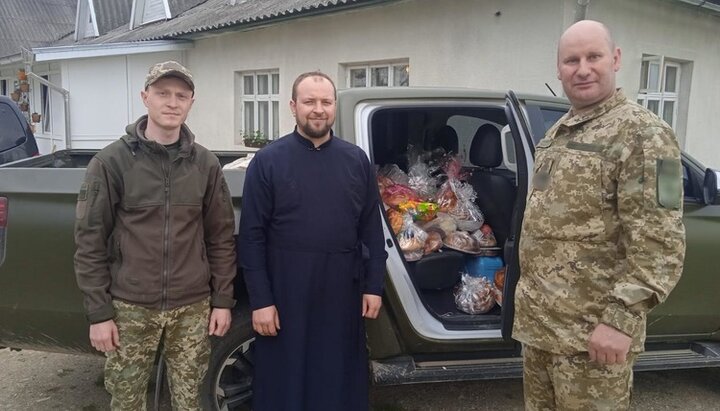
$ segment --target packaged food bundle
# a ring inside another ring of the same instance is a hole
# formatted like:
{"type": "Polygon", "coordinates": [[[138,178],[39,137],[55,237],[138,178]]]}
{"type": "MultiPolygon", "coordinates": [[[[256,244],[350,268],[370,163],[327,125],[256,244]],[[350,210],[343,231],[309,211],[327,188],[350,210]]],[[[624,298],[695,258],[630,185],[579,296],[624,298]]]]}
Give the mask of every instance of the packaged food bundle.
{"type": "Polygon", "coordinates": [[[408,214],[403,215],[403,226],[398,236],[398,243],[407,261],[416,261],[422,258],[424,247],[428,234],[413,222],[412,217],[408,214]]]}
{"type": "Polygon", "coordinates": [[[494,280],[494,284],[497,289],[501,291],[503,290],[505,281],[506,271],[507,267],[505,266],[495,272],[494,280]]]}
{"type": "Polygon", "coordinates": [[[484,277],[473,277],[463,272],[461,282],[457,285],[454,291],[455,302],[458,310],[471,314],[482,314],[488,312],[495,306],[497,292],[493,284],[484,277]]]}
{"type": "Polygon", "coordinates": [[[463,231],[456,231],[447,235],[444,239],[444,244],[450,248],[460,251],[471,253],[476,253],[479,249],[477,241],[473,238],[467,233],[463,231]]]}
{"type": "Polygon", "coordinates": [[[397,210],[390,207],[387,211],[387,215],[391,228],[396,236],[402,230],[403,223],[403,212],[397,210]]]}
{"type": "Polygon", "coordinates": [[[414,221],[428,221],[432,220],[436,217],[438,209],[437,204],[429,202],[424,202],[408,201],[402,203],[398,205],[398,209],[408,213],[412,216],[414,221]]]}
{"type": "Polygon", "coordinates": [[[450,155],[445,157],[444,162],[442,165],[442,168],[448,180],[466,181],[468,177],[468,173],[462,171],[462,158],[458,155],[450,155]]]}
{"type": "Polygon", "coordinates": [[[425,242],[423,250],[423,254],[426,255],[430,254],[439,250],[443,246],[442,234],[439,229],[434,229],[431,231],[427,231],[427,238],[425,242]]]}
{"type": "Polygon", "coordinates": [[[472,231],[478,230],[484,222],[484,217],[482,213],[475,203],[476,195],[475,191],[471,185],[457,180],[452,179],[447,182],[457,197],[457,201],[455,207],[447,212],[456,220],[459,230],[472,231]]]}
{"type": "Polygon", "coordinates": [[[378,175],[377,178],[378,188],[381,195],[387,187],[388,187],[395,184],[391,179],[385,176],[378,175]]]}
{"type": "Polygon", "coordinates": [[[483,224],[480,229],[472,233],[472,237],[476,239],[480,247],[493,247],[497,246],[497,241],[495,237],[491,227],[487,224],[483,224]]]}
{"type": "Polygon", "coordinates": [[[420,202],[420,199],[412,189],[405,185],[395,184],[385,188],[381,196],[384,203],[389,206],[396,207],[403,203],[410,201],[420,202]]]}
{"type": "Polygon", "coordinates": [[[399,166],[395,164],[386,164],[378,170],[377,175],[380,176],[389,178],[393,183],[407,186],[409,183],[409,178],[407,174],[399,168],[399,166]]]}
{"type": "Polygon", "coordinates": [[[437,178],[433,176],[433,173],[438,167],[430,167],[427,163],[423,162],[423,156],[417,156],[416,160],[409,170],[408,175],[409,181],[408,185],[423,199],[433,199],[437,192],[437,178]]]}
{"type": "Polygon", "coordinates": [[[447,213],[455,208],[458,200],[448,180],[442,184],[436,196],[435,201],[438,205],[440,211],[447,213]]]}
{"type": "Polygon", "coordinates": [[[425,231],[429,231],[433,229],[439,229],[442,233],[443,238],[447,235],[457,230],[457,226],[455,220],[451,216],[446,213],[438,212],[435,218],[423,224],[422,227],[425,231]]]}

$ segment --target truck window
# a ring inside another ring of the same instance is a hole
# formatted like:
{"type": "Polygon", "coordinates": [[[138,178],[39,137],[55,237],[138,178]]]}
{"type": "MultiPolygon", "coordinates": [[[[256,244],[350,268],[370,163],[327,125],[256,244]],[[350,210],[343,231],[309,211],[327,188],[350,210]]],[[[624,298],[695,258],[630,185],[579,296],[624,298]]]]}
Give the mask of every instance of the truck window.
{"type": "Polygon", "coordinates": [[[526,103],[526,110],[531,129],[533,143],[536,144],[539,140],[543,138],[548,129],[558,121],[567,111],[567,109],[556,107],[541,106],[533,103],[526,103]]]}
{"type": "Polygon", "coordinates": [[[8,104],[0,102],[0,152],[15,148],[18,144],[18,140],[26,136],[22,123],[13,110],[8,104]]]}

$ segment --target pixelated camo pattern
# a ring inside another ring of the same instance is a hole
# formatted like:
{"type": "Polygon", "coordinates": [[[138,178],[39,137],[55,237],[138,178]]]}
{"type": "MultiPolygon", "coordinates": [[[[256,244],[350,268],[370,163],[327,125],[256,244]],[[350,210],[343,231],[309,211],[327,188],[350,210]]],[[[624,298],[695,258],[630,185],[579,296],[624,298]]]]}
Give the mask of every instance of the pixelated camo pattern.
{"type": "Polygon", "coordinates": [[[568,112],[537,145],[534,175],[525,213],[519,249],[521,273],[515,296],[516,307],[513,337],[536,348],[560,354],[586,352],[589,335],[600,321],[633,336],[632,351],[637,352],[644,348],[646,313],[665,299],[680,278],[685,248],[685,233],[682,221],[682,189],[680,152],[672,130],[652,113],[630,101],[618,90],[614,96],[590,112],[574,116],[568,112]]]}
{"type": "Polygon", "coordinates": [[[590,361],[586,353],[571,355],[559,355],[523,346],[523,386],[526,411],[568,411],[572,410],[583,411],[621,411],[629,409],[633,380],[632,367],[636,358],[635,354],[630,355],[627,362],[623,364],[603,365],[590,361]]]}
{"type": "Polygon", "coordinates": [[[116,411],[143,411],[147,409],[147,389],[157,349],[164,331],[163,347],[173,410],[200,410],[200,386],[208,368],[210,346],[208,334],[209,306],[209,298],[201,302],[164,311],[149,309],[116,300],[112,301],[116,312],[115,320],[119,332],[120,346],[118,350],[108,353],[105,368],[105,387],[111,395],[111,410],[116,411]]]}

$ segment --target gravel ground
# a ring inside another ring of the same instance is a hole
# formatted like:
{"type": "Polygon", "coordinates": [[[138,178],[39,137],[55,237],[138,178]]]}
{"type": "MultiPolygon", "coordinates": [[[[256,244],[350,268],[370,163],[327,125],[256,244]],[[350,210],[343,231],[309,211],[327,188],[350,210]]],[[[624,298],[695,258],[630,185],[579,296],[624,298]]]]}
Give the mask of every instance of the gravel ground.
{"type": "MultiPolygon", "coordinates": [[[[0,410],[49,410],[92,411],[109,410],[109,397],[102,386],[102,371],[103,359],[99,357],[1,349],[0,354],[0,410]]],[[[374,387],[371,392],[372,409],[379,411],[500,410],[506,411],[522,410],[522,388],[520,380],[496,380],[475,382],[428,384],[388,387],[374,387]]],[[[720,410],[720,368],[675,371],[636,373],[633,409],[638,411],[653,410],[703,411],[720,410]]],[[[163,408],[169,409],[166,399],[163,408]]]]}

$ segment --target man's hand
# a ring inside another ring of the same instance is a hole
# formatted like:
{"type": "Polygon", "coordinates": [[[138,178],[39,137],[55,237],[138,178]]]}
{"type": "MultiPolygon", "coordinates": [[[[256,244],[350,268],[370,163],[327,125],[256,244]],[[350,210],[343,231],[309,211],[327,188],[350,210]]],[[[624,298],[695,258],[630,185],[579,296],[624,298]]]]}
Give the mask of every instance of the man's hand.
{"type": "Polygon", "coordinates": [[[276,336],[277,332],[280,328],[280,323],[278,313],[275,305],[270,306],[259,309],[253,311],[252,316],[252,322],[253,328],[260,336],[276,336]]]}
{"type": "Polygon", "coordinates": [[[382,299],[380,296],[372,294],[363,294],[363,299],[362,316],[366,318],[372,319],[376,319],[379,315],[379,311],[382,305],[382,299]]]}
{"type": "Polygon", "coordinates": [[[103,352],[109,352],[114,350],[120,346],[118,329],[113,319],[90,325],[89,336],[92,346],[97,350],[103,352]]]}
{"type": "Polygon", "coordinates": [[[224,308],[212,308],[210,316],[209,325],[209,335],[215,335],[220,337],[224,336],[229,329],[231,324],[231,313],[230,309],[224,308]]]}
{"type": "Polygon", "coordinates": [[[625,363],[632,341],[631,337],[620,331],[603,323],[599,323],[591,334],[588,347],[589,357],[591,361],[595,361],[602,365],[609,364],[607,365],[625,363]]]}

